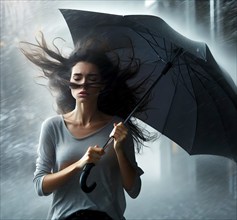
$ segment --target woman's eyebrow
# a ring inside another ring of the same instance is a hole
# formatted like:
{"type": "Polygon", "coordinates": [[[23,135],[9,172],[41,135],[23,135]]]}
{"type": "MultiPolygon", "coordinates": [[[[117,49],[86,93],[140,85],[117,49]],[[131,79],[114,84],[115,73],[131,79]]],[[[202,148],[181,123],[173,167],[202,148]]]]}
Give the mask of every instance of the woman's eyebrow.
{"type": "MultiPolygon", "coordinates": [[[[86,75],[91,76],[98,76],[100,74],[96,73],[89,73],[86,75]]],[[[73,73],[73,75],[80,76],[84,74],[81,73],[73,73]]]]}

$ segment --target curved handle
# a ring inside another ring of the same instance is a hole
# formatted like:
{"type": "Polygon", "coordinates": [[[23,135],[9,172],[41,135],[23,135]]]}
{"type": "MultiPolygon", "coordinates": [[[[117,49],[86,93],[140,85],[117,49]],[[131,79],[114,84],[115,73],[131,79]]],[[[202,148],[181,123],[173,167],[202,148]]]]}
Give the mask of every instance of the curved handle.
{"type": "MultiPolygon", "coordinates": [[[[83,168],[83,170],[81,174],[79,182],[80,182],[81,188],[85,193],[89,193],[93,191],[95,188],[97,184],[94,182],[92,185],[88,186],[86,184],[87,180],[91,170],[95,165],[94,163],[90,163],[86,164],[83,168]]],[[[107,141],[103,147],[104,151],[108,145],[113,141],[114,137],[110,137],[107,141]]]]}
{"type": "Polygon", "coordinates": [[[79,182],[80,181],[81,188],[85,193],[89,193],[93,191],[95,188],[97,184],[95,182],[91,185],[89,186],[88,187],[86,183],[91,170],[95,165],[94,163],[89,163],[85,165],[81,174],[80,178],[79,182]]]}

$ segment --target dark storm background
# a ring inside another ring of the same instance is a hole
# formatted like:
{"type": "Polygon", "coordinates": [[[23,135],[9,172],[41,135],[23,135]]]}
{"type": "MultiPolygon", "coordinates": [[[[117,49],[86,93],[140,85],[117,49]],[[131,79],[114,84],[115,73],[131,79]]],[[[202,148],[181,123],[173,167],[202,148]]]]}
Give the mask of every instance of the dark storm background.
{"type": "MultiPolygon", "coordinates": [[[[0,43],[1,55],[1,70],[0,74],[1,84],[0,129],[1,145],[0,164],[1,168],[0,173],[1,194],[0,219],[7,220],[45,219],[50,202],[52,197],[37,197],[33,187],[32,180],[35,164],[37,144],[41,124],[44,119],[55,114],[53,103],[53,99],[46,88],[38,85],[35,77],[39,73],[38,69],[30,64],[23,56],[18,48],[20,40],[33,41],[39,30],[44,32],[48,42],[58,36],[65,39],[67,43],[59,42],[67,50],[72,47],[72,41],[66,24],[57,8],[70,8],[120,14],[153,14],[161,17],[180,33],[192,39],[207,42],[217,61],[229,72],[235,83],[237,82],[236,70],[237,4],[235,0],[188,0],[112,1],[5,1],[1,0],[1,39],[0,43]]],[[[237,164],[226,158],[214,156],[190,156],[168,138],[162,136],[159,140],[153,143],[149,144],[149,148],[144,148],[143,153],[137,156],[138,162],[145,172],[142,178],[143,184],[141,194],[136,200],[128,199],[127,209],[125,215],[127,219],[192,219],[208,219],[235,220],[237,216],[237,164]]]]}

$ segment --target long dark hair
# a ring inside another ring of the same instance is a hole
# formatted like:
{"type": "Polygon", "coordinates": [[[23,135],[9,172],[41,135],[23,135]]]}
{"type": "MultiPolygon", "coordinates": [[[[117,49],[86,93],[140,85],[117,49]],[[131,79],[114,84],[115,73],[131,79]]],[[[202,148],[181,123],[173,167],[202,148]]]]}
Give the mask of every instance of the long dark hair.
{"type": "MultiPolygon", "coordinates": [[[[141,80],[135,84],[131,85],[130,81],[138,74],[140,67],[140,61],[134,57],[134,53],[126,62],[122,61],[117,53],[111,51],[105,41],[99,40],[93,37],[78,42],[71,54],[67,57],[62,55],[59,49],[54,44],[55,50],[49,48],[46,42],[43,33],[40,38],[36,39],[37,44],[26,42],[21,42],[21,50],[23,53],[31,62],[40,67],[43,73],[43,77],[47,79],[50,90],[56,94],[57,114],[64,114],[71,111],[75,108],[75,99],[72,97],[69,85],[72,67],[78,62],[83,61],[91,63],[97,66],[102,77],[102,81],[105,85],[98,98],[98,109],[102,112],[109,115],[115,115],[125,119],[135,107],[139,100],[142,93],[144,93],[144,85],[148,79],[141,80]],[[29,46],[28,50],[25,46],[29,46]]],[[[136,144],[138,153],[145,142],[155,139],[155,135],[151,135],[146,129],[140,128],[135,119],[129,119],[127,124],[137,145],[136,144]]],[[[138,108],[134,115],[136,118],[137,113],[145,111],[149,98],[147,98],[138,108]]]]}

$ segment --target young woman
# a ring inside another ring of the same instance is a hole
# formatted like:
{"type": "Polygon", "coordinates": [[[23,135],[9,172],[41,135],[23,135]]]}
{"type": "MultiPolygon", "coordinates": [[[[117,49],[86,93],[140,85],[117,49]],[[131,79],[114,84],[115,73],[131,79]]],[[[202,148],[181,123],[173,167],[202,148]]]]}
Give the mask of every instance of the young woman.
{"type": "MultiPolygon", "coordinates": [[[[124,190],[133,198],[137,197],[141,188],[141,181],[140,176],[144,172],[137,166],[134,149],[134,140],[138,143],[149,139],[150,137],[140,130],[138,126],[131,120],[124,126],[123,121],[136,104],[142,83],[132,87],[128,86],[127,81],[135,76],[139,69],[139,62],[134,59],[123,67],[116,55],[116,59],[102,49],[98,49],[98,44],[92,40],[84,42],[72,52],[67,59],[59,53],[49,49],[42,35],[42,41],[36,45],[30,44],[34,49],[30,50],[22,50],[26,57],[41,68],[45,76],[49,81],[49,87],[55,92],[59,115],[47,119],[43,122],[40,136],[38,154],[34,176],[34,183],[39,196],[46,196],[53,193],[52,207],[50,209],[49,219],[112,219],[116,220],[125,219],[123,215],[126,205],[124,190]],[[93,163],[97,165],[92,169],[87,183],[96,182],[98,186],[90,193],[83,192],[79,184],[79,180],[83,167],[88,163],[93,163]],[[112,135],[115,142],[105,150],[101,148],[112,135]]],[[[142,112],[146,103],[137,110],[142,112]]],[[[141,145],[137,145],[138,151],[141,145]]]]}

